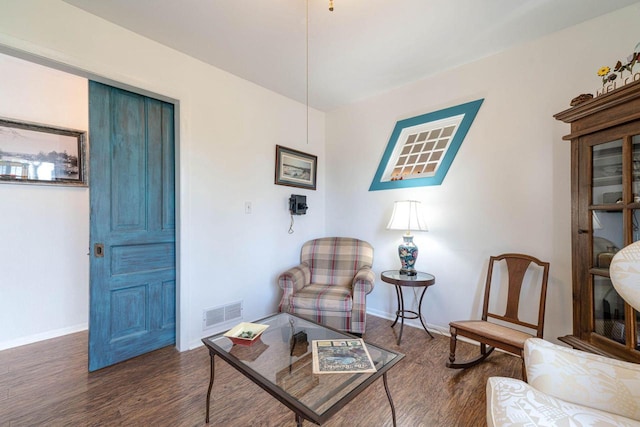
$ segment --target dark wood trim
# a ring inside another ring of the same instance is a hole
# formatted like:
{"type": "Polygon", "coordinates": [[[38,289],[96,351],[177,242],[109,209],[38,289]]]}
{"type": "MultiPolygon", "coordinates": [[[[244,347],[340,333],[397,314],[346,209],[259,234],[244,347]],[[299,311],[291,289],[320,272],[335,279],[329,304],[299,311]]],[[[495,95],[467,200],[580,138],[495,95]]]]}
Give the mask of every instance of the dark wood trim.
{"type": "MultiPolygon", "coordinates": [[[[578,270],[574,267],[572,270],[572,288],[573,322],[573,334],[580,336],[581,315],[580,292],[578,270]]],[[[571,190],[572,194],[577,194],[579,190],[578,180],[579,172],[578,167],[579,163],[578,159],[579,153],[577,141],[571,141],[571,190]]],[[[577,203],[572,203],[571,208],[571,236],[578,236],[580,228],[579,219],[579,209],[577,203]]],[[[580,248],[577,239],[572,238],[572,260],[578,259],[580,248]]]]}
{"type": "Polygon", "coordinates": [[[625,345],[611,341],[596,334],[590,334],[590,339],[586,340],[574,335],[569,335],[557,338],[562,342],[576,349],[599,355],[624,361],[628,361],[636,363],[640,363],[640,352],[634,351],[630,353],[625,345]],[[606,349],[603,348],[603,344],[607,345],[606,349]]]}
{"type": "Polygon", "coordinates": [[[557,338],[562,342],[570,346],[575,349],[595,354],[602,356],[616,359],[621,360],[621,359],[593,345],[588,342],[583,340],[576,336],[572,335],[569,335],[557,338]]]}
{"type": "Polygon", "coordinates": [[[609,129],[612,126],[622,125],[636,120],[640,119],[640,112],[623,119],[613,120],[607,123],[596,126],[590,128],[584,129],[578,132],[563,136],[563,140],[573,140],[583,136],[595,133],[600,131],[609,129]]]}
{"type": "MultiPolygon", "coordinates": [[[[552,116],[557,120],[567,123],[572,123],[576,121],[607,110],[620,105],[625,105],[630,102],[640,98],[640,80],[616,89],[606,94],[594,98],[581,104],[558,113],[552,116]]],[[[621,118],[622,123],[628,120],[621,118]]]]}

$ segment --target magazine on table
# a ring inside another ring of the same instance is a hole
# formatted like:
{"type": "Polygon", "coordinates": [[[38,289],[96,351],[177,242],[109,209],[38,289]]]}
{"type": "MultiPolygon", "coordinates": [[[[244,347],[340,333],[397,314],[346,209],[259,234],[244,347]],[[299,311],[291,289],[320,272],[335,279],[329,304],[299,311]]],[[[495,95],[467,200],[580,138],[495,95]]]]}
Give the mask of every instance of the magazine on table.
{"type": "Polygon", "coordinates": [[[312,340],[313,368],[313,374],[338,373],[368,373],[377,372],[363,339],[327,339],[325,340],[312,340]]]}

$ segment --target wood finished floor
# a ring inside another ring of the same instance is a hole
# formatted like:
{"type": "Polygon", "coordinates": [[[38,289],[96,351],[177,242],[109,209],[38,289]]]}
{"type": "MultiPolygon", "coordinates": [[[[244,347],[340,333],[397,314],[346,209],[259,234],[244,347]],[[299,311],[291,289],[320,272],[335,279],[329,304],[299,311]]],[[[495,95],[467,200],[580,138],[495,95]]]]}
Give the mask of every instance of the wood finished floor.
{"type": "MultiPolygon", "coordinates": [[[[82,332],[0,352],[0,426],[204,426],[205,402],[209,376],[209,355],[204,347],[181,353],[170,347],[159,350],[93,373],[87,373],[87,332],[82,332]]],[[[482,364],[467,370],[451,370],[445,367],[449,349],[449,338],[436,334],[432,341],[422,329],[405,327],[401,346],[396,345],[398,326],[392,329],[389,320],[368,316],[366,340],[384,347],[404,353],[407,357],[390,371],[387,378],[396,409],[398,427],[456,426],[485,426],[485,385],[490,376],[522,377],[520,358],[496,352],[482,364]]],[[[250,426],[295,426],[294,415],[283,405],[221,360],[216,358],[216,372],[212,400],[211,426],[239,427],[250,426]]],[[[325,426],[364,426],[368,427],[391,426],[391,412],[381,378],[334,416],[325,426]]],[[[458,359],[463,360],[477,353],[478,347],[460,342],[458,346],[458,359]]],[[[304,426],[315,425],[305,420],[304,426]]]]}

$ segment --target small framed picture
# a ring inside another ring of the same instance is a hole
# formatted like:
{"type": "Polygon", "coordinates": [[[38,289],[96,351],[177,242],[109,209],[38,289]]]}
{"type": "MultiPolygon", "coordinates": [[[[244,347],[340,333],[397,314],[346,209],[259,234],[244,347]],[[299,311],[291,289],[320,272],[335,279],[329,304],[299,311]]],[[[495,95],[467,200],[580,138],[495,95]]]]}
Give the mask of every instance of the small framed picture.
{"type": "Polygon", "coordinates": [[[317,156],[281,146],[277,145],[276,147],[275,184],[316,190],[317,164],[317,156]]]}
{"type": "Polygon", "coordinates": [[[87,186],[86,161],[86,132],[82,131],[8,119],[0,117],[0,183],[16,183],[49,184],[87,186]]]}

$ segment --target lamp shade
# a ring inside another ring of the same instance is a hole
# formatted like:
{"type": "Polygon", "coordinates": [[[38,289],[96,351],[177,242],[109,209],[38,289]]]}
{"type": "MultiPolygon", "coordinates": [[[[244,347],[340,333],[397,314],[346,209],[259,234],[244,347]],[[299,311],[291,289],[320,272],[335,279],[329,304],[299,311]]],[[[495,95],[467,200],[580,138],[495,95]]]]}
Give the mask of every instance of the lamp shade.
{"type": "Polygon", "coordinates": [[[413,200],[408,200],[404,201],[395,201],[392,216],[387,226],[387,229],[392,230],[400,230],[407,231],[408,235],[411,231],[428,231],[427,225],[424,216],[424,212],[422,208],[421,202],[413,200]]]}

